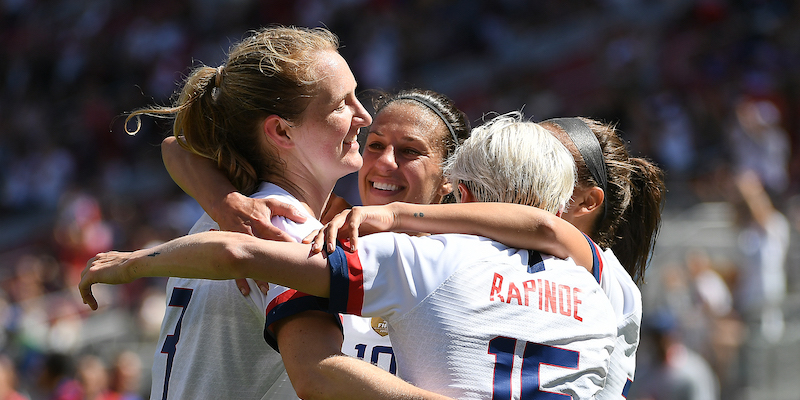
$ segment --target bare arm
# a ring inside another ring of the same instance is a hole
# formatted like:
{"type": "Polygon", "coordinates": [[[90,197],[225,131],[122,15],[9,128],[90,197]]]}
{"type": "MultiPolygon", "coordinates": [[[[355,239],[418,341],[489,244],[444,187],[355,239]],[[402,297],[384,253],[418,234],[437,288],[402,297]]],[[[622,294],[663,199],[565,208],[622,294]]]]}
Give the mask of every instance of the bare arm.
{"type": "MultiPolygon", "coordinates": [[[[238,192],[223,173],[216,167],[213,161],[190,152],[181,147],[176,136],[169,136],[163,140],[161,145],[163,162],[171,177],[181,189],[197,201],[222,230],[245,233],[265,239],[285,241],[295,241],[290,235],[271,224],[271,217],[278,214],[296,222],[304,222],[307,218],[293,207],[285,203],[272,199],[253,199],[238,192]]],[[[244,279],[236,279],[236,285],[244,295],[249,295],[250,287],[244,279]]],[[[269,284],[258,280],[258,285],[265,294],[269,284]]]]}
{"type": "Polygon", "coordinates": [[[297,222],[304,222],[307,218],[293,207],[281,202],[268,199],[254,199],[239,193],[226,177],[211,160],[192,153],[182,148],[174,136],[169,136],[163,140],[161,145],[163,162],[171,177],[182,190],[195,199],[214,221],[218,223],[223,230],[246,233],[265,239],[293,241],[290,235],[273,226],[270,222],[272,215],[280,215],[297,222]]]}
{"type": "Polygon", "coordinates": [[[247,277],[272,282],[296,289],[315,296],[328,297],[330,288],[330,275],[326,260],[319,254],[311,255],[309,246],[304,244],[268,241],[239,233],[216,231],[184,236],[151,248],[130,252],[115,252],[101,253],[90,260],[83,272],[79,288],[85,303],[95,310],[98,305],[91,292],[91,285],[97,283],[120,284],[144,277],[168,277],[199,278],[221,280],[247,277]]]}
{"type": "Polygon", "coordinates": [[[278,322],[275,330],[286,370],[299,397],[308,400],[348,399],[359,400],[387,399],[406,400],[445,400],[447,397],[420,389],[378,367],[361,360],[345,355],[341,352],[342,334],[332,315],[317,311],[308,311],[278,322]]]}
{"type": "Polygon", "coordinates": [[[358,236],[383,231],[423,232],[435,234],[454,233],[481,235],[513,247],[537,250],[561,258],[572,257],[576,263],[591,271],[593,260],[592,252],[584,235],[570,223],[546,211],[533,207],[516,204],[502,203],[475,203],[422,205],[396,202],[383,206],[356,207],[333,218],[324,232],[319,233],[313,244],[313,251],[319,251],[323,242],[331,249],[339,235],[351,241],[351,251],[356,249],[358,236]]]}
{"type": "MultiPolygon", "coordinates": [[[[93,283],[122,284],[144,277],[171,276],[190,278],[223,279],[251,277],[273,282],[314,295],[325,297],[329,295],[330,275],[326,260],[320,254],[310,255],[308,245],[263,240],[239,233],[217,231],[200,233],[181,237],[152,248],[129,252],[117,252],[101,253],[89,261],[83,273],[79,288],[85,303],[95,310],[98,305],[90,290],[93,283]]],[[[341,354],[342,336],[333,315],[319,311],[308,311],[278,322],[277,335],[287,372],[298,393],[305,399],[392,399],[405,400],[420,399],[443,400],[448,398],[417,388],[368,363],[341,354]]]]}

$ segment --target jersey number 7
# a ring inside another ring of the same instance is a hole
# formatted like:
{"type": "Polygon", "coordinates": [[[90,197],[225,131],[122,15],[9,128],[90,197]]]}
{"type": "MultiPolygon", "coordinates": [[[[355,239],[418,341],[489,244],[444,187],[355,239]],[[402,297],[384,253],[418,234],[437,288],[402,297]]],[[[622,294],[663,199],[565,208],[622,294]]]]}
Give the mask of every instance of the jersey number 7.
{"type": "MultiPolygon", "coordinates": [[[[578,369],[579,352],[526,341],[522,357],[521,376],[519,394],[521,400],[535,400],[568,399],[572,396],[551,392],[545,392],[540,389],[539,374],[540,365],[544,364],[571,369],[578,369]]],[[[495,355],[495,364],[493,380],[493,400],[507,400],[512,398],[512,373],[517,339],[506,337],[496,337],[489,342],[488,353],[495,355]]]]}
{"type": "Polygon", "coordinates": [[[173,334],[166,337],[162,348],[161,353],[167,354],[167,358],[165,374],[164,385],[162,400],[166,400],[167,398],[170,377],[177,344],[179,340],[183,316],[190,301],[192,295],[193,289],[175,287],[173,290],[168,306],[181,307],[181,315],[178,320],[173,334]]]}

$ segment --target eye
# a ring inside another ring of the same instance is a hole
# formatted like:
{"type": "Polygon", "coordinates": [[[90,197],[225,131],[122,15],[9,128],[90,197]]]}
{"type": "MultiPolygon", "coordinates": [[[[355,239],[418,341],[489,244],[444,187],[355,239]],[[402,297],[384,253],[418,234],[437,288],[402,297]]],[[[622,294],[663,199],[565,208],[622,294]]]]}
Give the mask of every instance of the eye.
{"type": "Polygon", "coordinates": [[[384,149],[385,147],[386,146],[382,143],[378,141],[372,141],[367,144],[367,146],[369,149],[378,151],[384,149]]]}
{"type": "Polygon", "coordinates": [[[335,111],[341,111],[345,109],[346,105],[343,101],[339,106],[335,108],[335,111]]]}
{"type": "Polygon", "coordinates": [[[423,154],[422,152],[414,148],[405,148],[404,150],[403,148],[403,153],[410,156],[418,156],[423,154]]]}

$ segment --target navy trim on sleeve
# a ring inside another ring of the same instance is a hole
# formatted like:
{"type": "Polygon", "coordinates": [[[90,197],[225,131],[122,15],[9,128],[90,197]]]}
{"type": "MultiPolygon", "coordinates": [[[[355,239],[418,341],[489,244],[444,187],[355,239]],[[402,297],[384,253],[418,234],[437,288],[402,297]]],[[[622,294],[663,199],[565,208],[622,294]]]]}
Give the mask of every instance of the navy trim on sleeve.
{"type": "Polygon", "coordinates": [[[583,234],[587,241],[591,249],[593,258],[592,273],[598,283],[602,282],[601,281],[602,268],[601,268],[599,256],[597,252],[597,249],[594,243],[589,236],[584,233],[583,234]]]}
{"type": "Polygon", "coordinates": [[[347,309],[349,294],[349,274],[348,265],[345,253],[341,243],[337,243],[337,247],[332,253],[328,254],[328,263],[330,267],[331,280],[329,306],[329,311],[334,312],[346,313],[347,309]]]}
{"type": "MultiPolygon", "coordinates": [[[[272,308],[266,315],[266,321],[264,329],[264,339],[271,347],[277,351],[279,350],[277,341],[273,333],[269,328],[270,325],[282,319],[286,318],[308,311],[317,311],[328,312],[328,299],[307,295],[299,297],[293,298],[272,308]]],[[[341,329],[341,320],[337,317],[336,319],[341,329]]]]}
{"type": "Polygon", "coordinates": [[[545,270],[544,263],[540,252],[532,250],[528,250],[529,258],[528,262],[528,266],[527,273],[533,273],[540,272],[545,270]]]}

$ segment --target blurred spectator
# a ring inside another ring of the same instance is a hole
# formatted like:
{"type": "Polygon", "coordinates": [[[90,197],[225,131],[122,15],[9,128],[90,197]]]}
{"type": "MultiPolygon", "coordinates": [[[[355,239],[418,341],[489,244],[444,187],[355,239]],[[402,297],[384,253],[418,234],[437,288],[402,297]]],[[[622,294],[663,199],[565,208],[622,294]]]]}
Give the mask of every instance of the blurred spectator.
{"type": "Polygon", "coordinates": [[[703,313],[699,318],[705,321],[704,331],[705,343],[698,350],[710,363],[713,370],[719,381],[722,398],[732,398],[732,394],[736,391],[738,372],[737,362],[739,358],[739,350],[745,336],[744,326],[739,316],[733,309],[733,298],[730,288],[715,267],[711,258],[705,250],[698,248],[694,248],[687,252],[686,262],[692,281],[697,305],[702,309],[703,313]]]}
{"type": "Polygon", "coordinates": [[[17,391],[18,385],[16,370],[14,365],[10,358],[4,355],[0,355],[0,400],[27,400],[27,398],[17,391]]]}
{"type": "Polygon", "coordinates": [[[736,197],[730,200],[737,206],[737,224],[739,228],[738,247],[744,257],[739,264],[740,271],[738,280],[737,297],[739,308],[747,323],[754,327],[766,340],[774,342],[782,337],[785,327],[782,305],[787,293],[786,273],[785,266],[789,244],[790,228],[787,218],[774,207],[769,195],[762,185],[759,177],[755,172],[745,171],[735,178],[736,197]]]}
{"type": "Polygon", "coordinates": [[[86,261],[99,252],[110,250],[113,242],[113,231],[103,217],[99,202],[95,197],[87,193],[75,193],[63,198],[54,231],[56,242],[59,246],[60,253],[59,257],[66,266],[65,276],[68,287],[72,287],[80,281],[80,274],[86,265],[86,261]]]}
{"type": "Polygon", "coordinates": [[[137,354],[131,351],[122,351],[116,357],[113,362],[110,374],[110,383],[109,388],[111,393],[108,399],[119,400],[142,400],[141,394],[141,386],[142,364],[141,360],[137,354]]]}
{"type": "Polygon", "coordinates": [[[106,366],[101,359],[96,356],[90,355],[83,355],[77,363],[75,378],[65,381],[57,387],[52,400],[110,400],[114,399],[108,389],[108,372],[106,366]]]}
{"type": "Polygon", "coordinates": [[[788,169],[791,150],[790,141],[786,131],[782,128],[780,111],[773,103],[767,100],[757,100],[745,98],[736,102],[734,112],[735,120],[730,132],[730,138],[733,150],[735,172],[752,171],[761,182],[767,191],[774,196],[781,196],[788,187],[789,181],[788,169]]]}
{"type": "Polygon", "coordinates": [[[44,357],[41,367],[33,382],[28,382],[32,400],[48,400],[52,399],[58,391],[62,390],[70,384],[73,373],[73,362],[70,355],[51,352],[44,357]]]}
{"type": "Polygon", "coordinates": [[[654,348],[652,364],[638,370],[636,380],[628,395],[628,399],[643,400],[715,400],[720,398],[717,379],[709,365],[704,358],[684,344],[681,339],[681,333],[674,316],[668,310],[645,316],[643,326],[644,342],[651,344],[654,348]]]}
{"type": "MultiPolygon", "coordinates": [[[[538,120],[553,116],[584,115],[616,124],[636,152],[657,160],[666,171],[669,191],[666,210],[681,210],[699,201],[723,201],[743,206],[739,238],[744,256],[733,291],[735,307],[760,336],[777,339],[785,327],[780,305],[787,293],[786,255],[788,231],[782,220],[783,202],[800,188],[800,67],[800,3],[787,0],[755,1],[524,1],[474,2],[365,0],[276,2],[204,0],[138,1],[71,0],[60,1],[0,0],[0,213],[5,229],[0,239],[0,318],[5,326],[0,343],[19,369],[21,388],[38,387],[28,381],[46,365],[56,369],[57,359],[44,356],[60,348],[66,367],[84,350],[76,336],[79,320],[96,314],[76,313],[73,293],[77,274],[97,251],[140,248],[187,232],[186,221],[195,221],[199,208],[170,181],[161,164],[159,142],[170,130],[169,122],[147,122],[135,137],[123,133],[122,113],[150,103],[165,103],[191,62],[218,65],[226,48],[245,30],[272,23],[326,26],[341,37],[342,51],[363,88],[428,87],[446,94],[476,122],[485,113],[510,111],[522,107],[538,120]],[[724,191],[729,171],[739,172],[753,169],[772,198],[767,212],[724,191]]],[[[681,265],[660,277],[652,273],[648,287],[669,290],[669,302],[683,323],[684,344],[708,355],[717,373],[736,360],[732,352],[741,338],[736,313],[723,316],[729,303],[717,278],[705,272],[692,276],[681,265]]],[[[102,312],[138,320],[136,339],[151,341],[164,311],[163,281],[153,279],[112,292],[102,312]]],[[[794,225],[800,228],[800,210],[792,214],[794,225]]],[[[688,258],[685,267],[705,260],[688,258]]]]}

